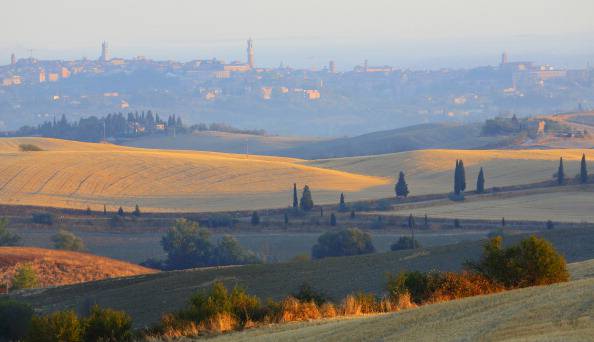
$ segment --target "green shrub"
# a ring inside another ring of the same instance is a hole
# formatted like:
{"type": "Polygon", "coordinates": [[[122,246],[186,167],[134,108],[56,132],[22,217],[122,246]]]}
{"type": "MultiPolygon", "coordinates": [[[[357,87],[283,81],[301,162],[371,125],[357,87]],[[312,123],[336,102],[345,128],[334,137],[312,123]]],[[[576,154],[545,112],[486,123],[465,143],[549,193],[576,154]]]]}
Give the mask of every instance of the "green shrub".
{"type": "Polygon", "coordinates": [[[52,240],[54,244],[54,248],[63,250],[76,251],[83,251],[86,249],[83,241],[78,237],[71,232],[64,230],[60,230],[56,235],[52,236],[52,240]]]}
{"type": "Polygon", "coordinates": [[[108,342],[131,341],[133,336],[132,331],[132,319],[126,312],[109,309],[101,309],[99,306],[95,305],[91,310],[89,317],[84,320],[84,341],[99,341],[108,342]]]}
{"type": "Polygon", "coordinates": [[[21,237],[8,231],[7,228],[8,222],[5,218],[1,218],[3,219],[0,219],[0,246],[16,246],[20,245],[21,239],[21,237]]]}
{"type": "Polygon", "coordinates": [[[386,289],[391,297],[396,300],[401,296],[408,293],[411,297],[412,301],[417,304],[421,304],[428,301],[432,296],[442,285],[444,278],[442,274],[437,272],[424,273],[422,272],[414,271],[412,272],[401,272],[395,277],[389,275],[386,289]]]}
{"type": "Polygon", "coordinates": [[[12,300],[6,299],[0,299],[0,341],[10,341],[23,340],[26,336],[30,328],[31,322],[33,315],[33,310],[29,305],[12,300]]]}
{"type": "Polygon", "coordinates": [[[483,254],[478,263],[467,263],[467,267],[472,271],[482,275],[495,282],[503,285],[508,288],[512,288],[551,284],[554,283],[568,281],[569,277],[565,260],[547,240],[532,236],[523,240],[519,244],[506,248],[502,247],[502,237],[496,237],[489,240],[484,246],[483,254]]]}
{"type": "Polygon", "coordinates": [[[299,288],[298,292],[291,295],[293,297],[297,299],[302,302],[315,302],[316,305],[320,306],[325,303],[329,301],[329,298],[325,294],[321,292],[316,290],[307,283],[303,283],[299,288]]]}
{"type": "Polygon", "coordinates": [[[326,257],[355,255],[373,253],[375,249],[372,243],[370,235],[356,228],[350,228],[337,231],[327,232],[321,235],[318,239],[318,243],[312,247],[312,257],[317,259],[326,257]]]}
{"type": "Polygon", "coordinates": [[[78,342],[83,341],[83,325],[74,311],[70,310],[60,311],[44,316],[35,316],[32,318],[30,331],[27,338],[27,341],[36,342],[78,342]]]}
{"type": "Polygon", "coordinates": [[[31,152],[42,151],[44,150],[40,147],[36,145],[32,144],[20,144],[19,147],[20,151],[25,152],[31,152]]]}
{"type": "Polygon", "coordinates": [[[25,264],[17,268],[15,275],[12,281],[12,285],[11,289],[13,290],[28,289],[37,287],[39,284],[36,272],[30,264],[25,264]]]}
{"type": "Polygon", "coordinates": [[[403,237],[399,237],[398,241],[395,243],[391,245],[390,249],[393,251],[412,249],[415,249],[420,247],[420,245],[416,239],[415,238],[414,243],[412,238],[407,236],[401,236],[403,237]]]}

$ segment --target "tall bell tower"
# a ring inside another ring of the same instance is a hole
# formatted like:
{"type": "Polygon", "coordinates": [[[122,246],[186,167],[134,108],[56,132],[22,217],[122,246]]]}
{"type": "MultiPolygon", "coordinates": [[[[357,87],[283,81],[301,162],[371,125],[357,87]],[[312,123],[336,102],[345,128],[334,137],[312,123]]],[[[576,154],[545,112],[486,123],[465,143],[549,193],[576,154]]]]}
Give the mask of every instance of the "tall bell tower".
{"type": "Polygon", "coordinates": [[[250,37],[247,42],[247,62],[251,69],[252,68],[253,69],[255,65],[254,60],[254,50],[253,41],[250,37]]]}

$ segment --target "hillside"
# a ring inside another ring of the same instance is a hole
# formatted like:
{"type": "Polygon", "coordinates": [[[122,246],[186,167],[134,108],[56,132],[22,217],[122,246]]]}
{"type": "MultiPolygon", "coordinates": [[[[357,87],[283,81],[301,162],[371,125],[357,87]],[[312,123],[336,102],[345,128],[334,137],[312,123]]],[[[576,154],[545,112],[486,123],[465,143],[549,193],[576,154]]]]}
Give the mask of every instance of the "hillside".
{"type": "Polygon", "coordinates": [[[155,273],[157,271],[129,263],[84,253],[28,247],[0,247],[0,284],[10,284],[17,268],[24,264],[30,264],[36,272],[41,287],[72,284],[117,277],[123,277],[155,273]]]}
{"type": "MultiPolygon", "coordinates": [[[[579,173],[579,162],[583,153],[587,156],[589,168],[594,170],[594,149],[512,150],[422,150],[371,156],[324,159],[305,162],[307,165],[363,174],[395,178],[400,170],[404,171],[411,195],[442,193],[452,192],[453,172],[456,159],[462,159],[466,170],[467,190],[474,190],[480,167],[484,168],[486,182],[485,187],[516,185],[545,181],[553,179],[553,174],[557,172],[560,156],[564,159],[565,172],[568,177],[572,177],[579,173]]],[[[367,189],[365,193],[369,196],[382,197],[394,196],[393,184],[387,186],[367,189]]]]}
{"type": "MultiPolygon", "coordinates": [[[[292,263],[253,265],[237,267],[223,267],[159,273],[152,275],[109,280],[57,288],[47,289],[40,293],[32,294],[22,298],[41,310],[45,311],[68,307],[76,308],[83,304],[85,298],[93,297],[99,305],[127,310],[134,317],[136,325],[141,326],[158,320],[162,313],[180,308],[196,289],[210,286],[214,280],[220,280],[232,287],[236,284],[244,285],[249,292],[263,298],[281,298],[297,290],[303,282],[308,282],[338,301],[350,292],[361,291],[379,293],[383,291],[387,272],[396,273],[403,270],[419,270],[423,271],[436,270],[450,271],[459,270],[464,261],[478,258],[482,250],[482,241],[473,241],[453,245],[425,248],[413,251],[404,251],[338,258],[329,258],[315,261],[292,263]]],[[[554,230],[541,233],[571,262],[582,261],[594,258],[594,251],[591,247],[594,243],[594,234],[588,229],[576,229],[574,230],[554,230]]],[[[521,236],[508,237],[508,242],[518,241],[521,236]]],[[[581,274],[588,273],[586,264],[582,269],[581,274]]]]}
{"type": "Polygon", "coordinates": [[[425,306],[391,314],[355,318],[324,320],[305,323],[283,324],[220,336],[215,341],[355,341],[470,341],[475,340],[492,341],[590,341],[594,333],[594,279],[591,278],[547,286],[526,288],[490,295],[473,297],[425,306]]]}
{"type": "Polygon", "coordinates": [[[283,155],[283,151],[314,142],[323,141],[319,138],[307,137],[294,137],[278,136],[256,135],[209,131],[197,131],[190,134],[179,134],[175,136],[167,135],[162,135],[146,136],[122,141],[121,145],[144,148],[182,150],[194,150],[244,154],[248,150],[251,154],[270,155],[283,155]]]}
{"type": "Polygon", "coordinates": [[[318,200],[335,201],[340,191],[356,191],[388,183],[385,179],[304,165],[297,159],[205,152],[158,150],[132,148],[106,144],[98,144],[39,138],[3,138],[0,142],[0,203],[81,208],[89,207],[102,212],[104,203],[114,212],[119,205],[129,209],[138,203],[144,211],[200,211],[250,209],[288,206],[290,202],[292,183],[297,182],[301,188],[305,183],[317,191],[318,200]],[[36,152],[19,152],[19,145],[24,143],[36,145],[44,150],[36,152]]]}
{"type": "Polygon", "coordinates": [[[331,158],[355,156],[373,155],[432,148],[457,149],[473,149],[503,146],[508,144],[506,137],[480,137],[481,124],[468,124],[430,123],[383,131],[374,132],[358,136],[333,139],[326,141],[318,141],[274,152],[277,155],[288,156],[309,159],[331,158]]]}

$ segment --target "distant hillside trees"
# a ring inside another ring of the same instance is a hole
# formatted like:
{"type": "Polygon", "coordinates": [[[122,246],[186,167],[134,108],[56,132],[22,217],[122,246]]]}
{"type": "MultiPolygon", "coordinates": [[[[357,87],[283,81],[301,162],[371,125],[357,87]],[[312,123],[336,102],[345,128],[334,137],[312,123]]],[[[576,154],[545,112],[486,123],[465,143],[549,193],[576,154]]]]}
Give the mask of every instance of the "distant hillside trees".
{"type": "Polygon", "coordinates": [[[399,238],[397,242],[393,243],[390,248],[393,251],[412,249],[415,249],[420,247],[420,245],[417,240],[407,236],[403,236],[399,238]]]}
{"type": "Polygon", "coordinates": [[[485,179],[483,169],[481,166],[477,179],[476,192],[480,194],[485,192],[485,179]]]}
{"type": "Polygon", "coordinates": [[[19,246],[21,243],[21,237],[7,230],[8,221],[4,218],[0,219],[0,247],[7,246],[19,246]]]}
{"type": "Polygon", "coordinates": [[[348,208],[345,202],[345,198],[344,193],[342,193],[340,194],[339,205],[339,211],[343,212],[348,210],[348,208]]]}
{"type": "Polygon", "coordinates": [[[503,135],[507,135],[521,132],[525,128],[520,122],[515,115],[511,118],[497,117],[498,118],[490,119],[486,120],[482,128],[482,135],[486,136],[503,135]]]}
{"type": "MultiPolygon", "coordinates": [[[[243,248],[235,238],[228,236],[222,238],[214,246],[210,240],[211,235],[208,230],[200,228],[198,224],[184,219],[176,220],[175,225],[168,230],[161,240],[161,244],[167,255],[167,260],[158,268],[167,269],[183,269],[199,267],[227,265],[234,264],[245,264],[260,263],[259,258],[253,253],[243,248]]],[[[150,261],[145,265],[155,267],[155,261],[150,261]]]]}
{"type": "Polygon", "coordinates": [[[302,196],[300,202],[300,208],[305,211],[309,211],[314,208],[314,203],[312,197],[312,195],[310,189],[308,185],[305,185],[303,191],[302,196]]]}
{"type": "Polygon", "coordinates": [[[60,230],[58,233],[51,237],[54,244],[54,248],[62,250],[77,251],[83,251],[86,249],[83,240],[71,232],[64,230],[60,230]]]}
{"type": "Polygon", "coordinates": [[[556,176],[558,185],[563,185],[565,182],[565,175],[563,162],[563,158],[561,156],[559,163],[558,172],[557,170],[556,176]]]}
{"type": "Polygon", "coordinates": [[[408,196],[409,192],[407,182],[406,184],[404,172],[400,171],[397,183],[395,186],[395,190],[397,198],[398,197],[402,197],[406,198],[408,196]]]}
{"type": "Polygon", "coordinates": [[[466,183],[465,170],[464,165],[462,160],[456,160],[456,163],[454,175],[454,194],[459,195],[466,190],[466,183]]]}
{"type": "Polygon", "coordinates": [[[584,184],[588,183],[588,174],[586,158],[585,154],[584,153],[581,160],[580,169],[580,183],[584,184]]]}
{"type": "Polygon", "coordinates": [[[370,237],[370,235],[356,228],[350,228],[337,231],[327,232],[319,236],[317,244],[312,247],[312,257],[316,259],[329,257],[366,254],[376,252],[370,237]]]}

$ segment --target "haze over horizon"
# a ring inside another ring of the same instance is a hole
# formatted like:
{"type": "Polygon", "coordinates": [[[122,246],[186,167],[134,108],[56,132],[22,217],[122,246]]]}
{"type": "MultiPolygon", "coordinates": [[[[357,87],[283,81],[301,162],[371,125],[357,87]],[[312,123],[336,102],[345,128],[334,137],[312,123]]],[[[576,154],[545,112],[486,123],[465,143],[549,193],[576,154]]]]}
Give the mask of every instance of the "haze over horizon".
{"type": "Polygon", "coordinates": [[[0,64],[7,63],[10,53],[15,52],[19,58],[28,56],[31,48],[35,57],[45,59],[76,59],[83,56],[94,59],[99,55],[99,43],[104,40],[109,42],[113,55],[126,58],[141,55],[154,59],[192,60],[216,57],[227,60],[243,60],[246,38],[253,37],[256,41],[256,62],[262,66],[277,66],[280,62],[296,67],[320,67],[331,59],[337,62],[338,69],[347,70],[367,59],[373,64],[388,64],[403,68],[466,67],[498,63],[499,54],[506,49],[513,60],[527,59],[567,67],[583,67],[589,62],[594,62],[594,41],[588,39],[594,31],[591,15],[594,4],[586,0],[570,0],[561,5],[554,0],[516,2],[509,0],[498,1],[482,0],[478,1],[458,0],[445,3],[439,1],[397,2],[382,0],[352,3],[330,0],[320,3],[310,0],[296,2],[263,0],[246,2],[230,1],[223,4],[209,3],[208,7],[196,1],[182,0],[172,4],[153,1],[123,1],[108,0],[92,3],[71,0],[43,1],[26,0],[6,3],[0,17],[0,30],[11,33],[0,38],[0,53],[5,56],[0,64]]]}

